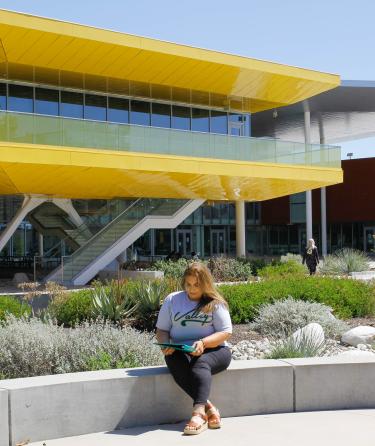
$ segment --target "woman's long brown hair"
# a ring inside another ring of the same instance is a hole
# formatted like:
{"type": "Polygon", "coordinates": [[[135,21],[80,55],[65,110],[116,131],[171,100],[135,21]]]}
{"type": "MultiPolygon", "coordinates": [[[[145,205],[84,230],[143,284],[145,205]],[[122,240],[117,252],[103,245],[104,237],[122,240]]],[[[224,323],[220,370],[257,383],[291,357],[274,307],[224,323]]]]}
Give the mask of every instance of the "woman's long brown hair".
{"type": "Polygon", "coordinates": [[[221,304],[228,308],[228,305],[225,299],[220,294],[215,287],[213,279],[209,269],[203,263],[199,262],[192,262],[186,269],[183,276],[182,281],[182,286],[185,290],[185,282],[187,277],[191,276],[196,278],[199,286],[202,290],[203,294],[197,306],[199,310],[205,313],[213,312],[216,306],[221,304]]]}

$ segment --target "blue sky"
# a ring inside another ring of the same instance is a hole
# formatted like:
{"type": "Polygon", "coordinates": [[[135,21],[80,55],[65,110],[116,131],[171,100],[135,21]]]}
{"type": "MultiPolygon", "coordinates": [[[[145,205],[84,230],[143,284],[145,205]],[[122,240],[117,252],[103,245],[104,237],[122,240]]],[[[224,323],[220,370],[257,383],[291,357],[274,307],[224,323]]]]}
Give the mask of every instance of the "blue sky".
{"type": "MultiPolygon", "coordinates": [[[[272,61],[340,74],[343,80],[375,80],[375,61],[373,54],[375,43],[375,0],[250,0],[234,3],[227,0],[138,0],[134,1],[124,0],[87,1],[67,0],[56,2],[49,0],[0,0],[0,8],[8,9],[130,33],[272,61]]],[[[349,152],[353,152],[355,157],[375,156],[375,137],[343,144],[343,158],[349,152]]]]}

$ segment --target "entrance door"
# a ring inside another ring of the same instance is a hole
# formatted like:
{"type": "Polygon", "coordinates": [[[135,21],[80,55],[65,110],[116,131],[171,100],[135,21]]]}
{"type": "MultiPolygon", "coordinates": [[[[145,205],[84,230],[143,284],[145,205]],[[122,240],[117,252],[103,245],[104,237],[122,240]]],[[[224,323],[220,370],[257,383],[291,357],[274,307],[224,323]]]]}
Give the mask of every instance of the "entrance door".
{"type": "Polygon", "coordinates": [[[225,254],[226,250],[225,230],[223,229],[212,229],[211,232],[211,244],[210,242],[211,250],[211,256],[216,256],[220,255],[225,254]]]}
{"type": "Polygon", "coordinates": [[[186,229],[178,229],[176,233],[177,245],[176,243],[177,248],[176,251],[180,253],[182,256],[186,256],[191,254],[192,250],[192,230],[186,229]]]}
{"type": "Polygon", "coordinates": [[[364,230],[364,248],[365,252],[373,252],[375,247],[375,238],[374,240],[375,232],[375,227],[365,227],[364,230]]]}

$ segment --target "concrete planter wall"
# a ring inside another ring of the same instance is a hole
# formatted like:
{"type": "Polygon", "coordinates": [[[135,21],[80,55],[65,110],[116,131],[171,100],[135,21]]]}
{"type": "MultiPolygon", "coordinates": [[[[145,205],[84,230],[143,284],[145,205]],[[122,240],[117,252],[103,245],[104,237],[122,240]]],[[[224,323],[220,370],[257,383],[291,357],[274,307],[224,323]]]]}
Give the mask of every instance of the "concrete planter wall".
{"type": "MultiPolygon", "coordinates": [[[[13,446],[19,442],[30,440],[30,442],[137,426],[170,423],[186,419],[190,415],[191,401],[176,385],[165,367],[150,367],[146,368],[111,370],[17,379],[0,381],[0,446],[13,446]]],[[[306,359],[276,360],[233,361],[229,369],[213,377],[212,400],[219,406],[223,417],[313,410],[332,410],[375,407],[375,388],[372,383],[375,370],[375,358],[307,358],[306,359]]]]}

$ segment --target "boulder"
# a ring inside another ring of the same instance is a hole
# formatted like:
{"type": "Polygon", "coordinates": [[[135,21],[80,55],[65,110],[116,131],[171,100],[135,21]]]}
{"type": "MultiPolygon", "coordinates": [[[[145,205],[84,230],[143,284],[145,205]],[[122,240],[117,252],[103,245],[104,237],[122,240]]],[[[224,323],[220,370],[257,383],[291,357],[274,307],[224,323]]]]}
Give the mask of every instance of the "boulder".
{"type": "Polygon", "coordinates": [[[359,344],[371,344],[375,339],[375,328],[370,326],[359,326],[349,330],[343,334],[341,338],[341,342],[349,345],[356,346],[359,344]]]}
{"type": "Polygon", "coordinates": [[[18,272],[20,273],[15,273],[13,279],[12,278],[12,283],[16,286],[22,283],[29,282],[30,282],[30,280],[27,274],[23,272],[18,272]]]}
{"type": "Polygon", "coordinates": [[[337,355],[337,357],[349,357],[347,358],[354,357],[370,357],[374,358],[374,353],[370,351],[369,351],[354,349],[355,350],[350,350],[342,352],[337,355]]]}
{"type": "Polygon", "coordinates": [[[292,334],[292,338],[295,340],[296,344],[300,343],[302,339],[311,339],[316,346],[320,346],[325,340],[324,331],[321,325],[317,323],[311,323],[298,330],[292,334]]]}

